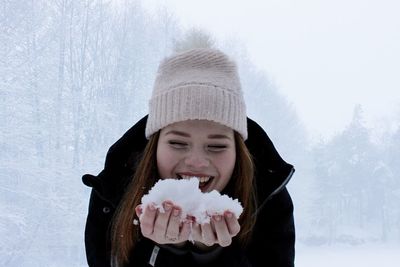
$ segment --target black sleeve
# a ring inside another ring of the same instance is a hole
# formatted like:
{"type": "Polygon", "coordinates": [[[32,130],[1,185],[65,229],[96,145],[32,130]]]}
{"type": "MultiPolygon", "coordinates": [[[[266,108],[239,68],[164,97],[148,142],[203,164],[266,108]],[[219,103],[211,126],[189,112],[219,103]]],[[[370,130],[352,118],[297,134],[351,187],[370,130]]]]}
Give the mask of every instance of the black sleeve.
{"type": "Polygon", "coordinates": [[[295,245],[295,232],[293,212],[293,204],[290,196],[286,188],[284,189],[272,197],[263,207],[258,216],[251,243],[248,249],[249,260],[250,260],[253,266],[288,267],[294,267],[295,245]]]}
{"type": "Polygon", "coordinates": [[[90,196],[89,209],[85,229],[85,244],[88,266],[95,267],[110,267],[110,254],[109,229],[111,218],[113,213],[113,209],[108,202],[104,201],[93,188],[90,196]]]}

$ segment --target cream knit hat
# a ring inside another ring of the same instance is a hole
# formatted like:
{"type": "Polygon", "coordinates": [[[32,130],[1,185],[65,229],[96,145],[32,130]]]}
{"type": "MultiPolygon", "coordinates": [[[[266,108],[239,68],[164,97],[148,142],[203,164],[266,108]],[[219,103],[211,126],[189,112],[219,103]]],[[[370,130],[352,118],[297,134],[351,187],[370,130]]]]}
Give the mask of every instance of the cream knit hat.
{"type": "Polygon", "coordinates": [[[247,122],[246,109],[237,69],[236,64],[232,61],[223,53],[218,50],[201,48],[203,49],[195,49],[176,54],[162,61],[159,67],[153,90],[152,96],[149,103],[149,114],[146,127],[145,134],[147,138],[159,130],[173,123],[188,120],[201,119],[213,121],[229,127],[238,132],[246,141],[247,137],[247,122]]]}

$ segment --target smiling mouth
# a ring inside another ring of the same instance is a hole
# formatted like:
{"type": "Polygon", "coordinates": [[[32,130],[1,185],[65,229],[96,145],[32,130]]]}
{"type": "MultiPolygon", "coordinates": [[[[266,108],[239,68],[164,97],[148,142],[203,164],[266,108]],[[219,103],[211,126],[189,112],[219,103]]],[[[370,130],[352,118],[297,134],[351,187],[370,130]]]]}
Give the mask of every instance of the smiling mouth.
{"type": "Polygon", "coordinates": [[[199,183],[199,189],[204,192],[207,188],[208,186],[214,178],[213,176],[204,176],[186,175],[179,175],[178,173],[178,179],[189,179],[194,178],[198,179],[199,183]]]}

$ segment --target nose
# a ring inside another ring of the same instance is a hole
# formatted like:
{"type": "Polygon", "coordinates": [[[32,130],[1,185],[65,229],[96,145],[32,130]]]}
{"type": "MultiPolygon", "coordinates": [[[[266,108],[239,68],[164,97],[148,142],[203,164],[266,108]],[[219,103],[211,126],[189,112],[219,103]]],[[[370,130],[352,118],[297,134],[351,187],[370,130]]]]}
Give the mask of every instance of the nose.
{"type": "Polygon", "coordinates": [[[209,166],[210,162],[208,158],[204,154],[197,152],[192,152],[187,155],[184,162],[190,168],[195,170],[199,169],[203,169],[209,166]]]}

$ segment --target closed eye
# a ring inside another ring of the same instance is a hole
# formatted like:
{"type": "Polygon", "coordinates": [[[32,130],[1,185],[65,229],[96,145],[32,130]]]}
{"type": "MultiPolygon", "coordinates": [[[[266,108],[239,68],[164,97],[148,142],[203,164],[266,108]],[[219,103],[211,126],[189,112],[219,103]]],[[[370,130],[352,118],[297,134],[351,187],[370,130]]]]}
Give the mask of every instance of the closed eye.
{"type": "Polygon", "coordinates": [[[170,145],[174,148],[178,149],[182,149],[187,147],[187,144],[183,142],[177,141],[168,141],[169,145],[170,145]]]}
{"type": "Polygon", "coordinates": [[[213,152],[217,152],[225,150],[227,147],[227,145],[208,145],[208,150],[213,152]]]}

